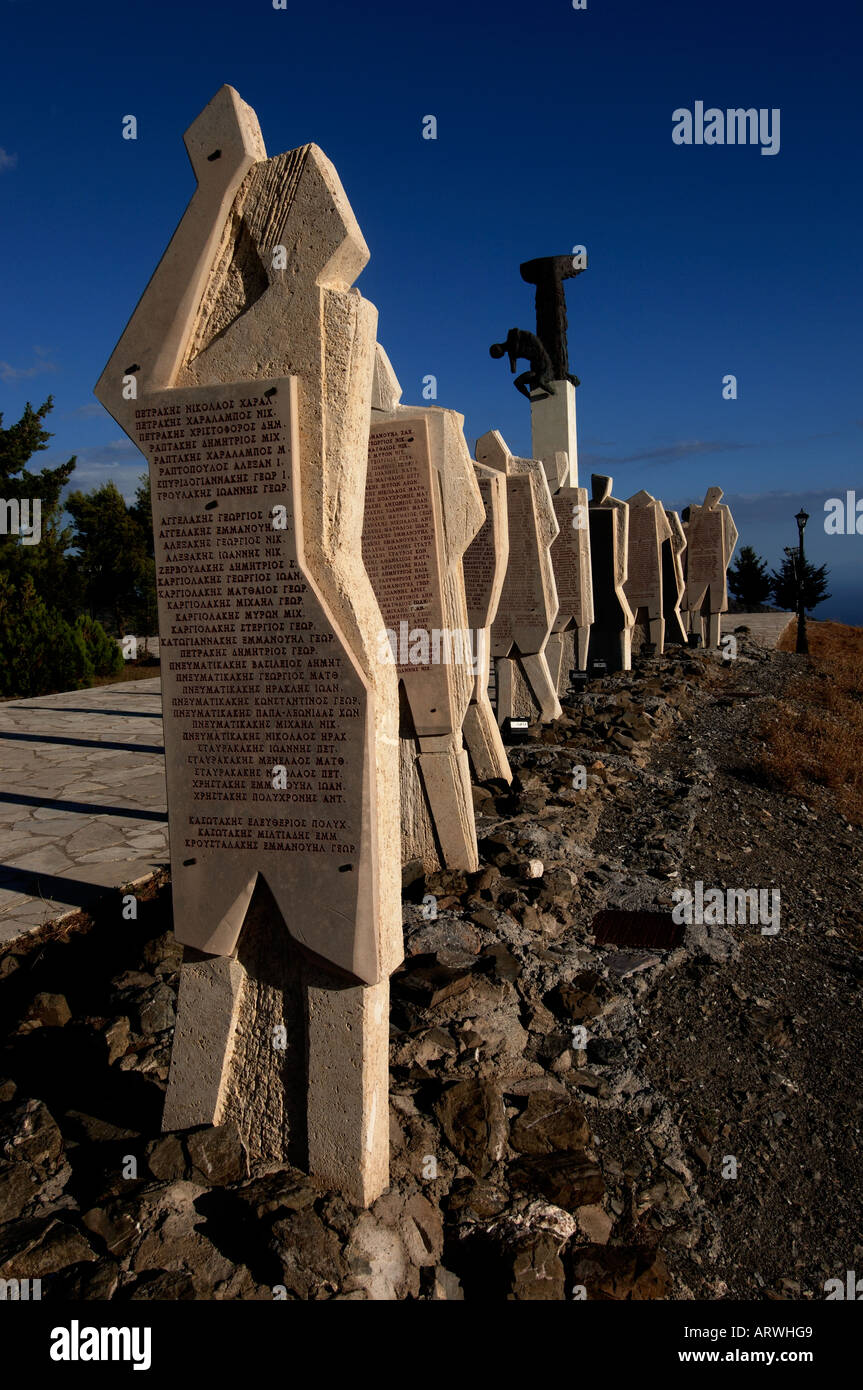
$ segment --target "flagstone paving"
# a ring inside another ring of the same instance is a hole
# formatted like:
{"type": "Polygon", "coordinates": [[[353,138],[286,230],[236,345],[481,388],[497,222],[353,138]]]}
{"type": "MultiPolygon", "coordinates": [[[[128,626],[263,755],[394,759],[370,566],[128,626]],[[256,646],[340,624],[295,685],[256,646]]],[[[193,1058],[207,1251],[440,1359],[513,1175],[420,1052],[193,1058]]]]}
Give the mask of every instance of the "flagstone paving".
{"type": "Polygon", "coordinates": [[[776,648],[782,635],[788,627],[796,622],[795,615],[787,612],[759,613],[744,614],[727,613],[722,616],[722,632],[732,632],[737,625],[744,625],[749,628],[752,636],[760,645],[770,648],[776,648]]]}
{"type": "Polygon", "coordinates": [[[0,703],[0,941],[8,940],[88,906],[107,891],[142,882],[168,863],[166,806],[160,682],[157,678],[0,703]]]}

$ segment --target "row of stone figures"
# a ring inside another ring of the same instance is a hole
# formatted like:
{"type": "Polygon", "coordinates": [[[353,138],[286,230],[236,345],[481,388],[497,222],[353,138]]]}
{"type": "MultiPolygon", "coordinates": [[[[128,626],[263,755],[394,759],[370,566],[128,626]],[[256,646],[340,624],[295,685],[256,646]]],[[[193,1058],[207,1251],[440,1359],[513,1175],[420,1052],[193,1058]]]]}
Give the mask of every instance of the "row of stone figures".
{"type": "Polygon", "coordinates": [[[96,386],[96,395],[148,458],[153,499],[174,927],[185,948],[164,1128],[237,1123],[254,1165],[295,1162],[363,1204],[388,1184],[388,977],[402,960],[401,864],[417,857],[428,867],[478,867],[470,777],[510,779],[499,723],[517,712],[554,720],[571,670],[601,657],[610,669],[628,668],[633,632],[641,623],[655,646],[685,639],[680,608],[716,642],[734,530],[717,488],[682,522],[644,491],[624,502],[611,497],[611,479],[594,478],[592,498],[577,485],[573,448],[537,460],[514,457],[495,430],[480,438],[472,461],[456,411],[404,405],[394,372],[377,339],[377,311],[352,286],[369,253],[334,167],[314,144],[268,159],[257,118],[231,87],[223,87],[185,135],[198,188],[96,386]],[[494,661],[498,711],[487,695],[494,661]]]}
{"type": "Polygon", "coordinates": [[[624,501],[611,496],[612,478],[594,474],[591,495],[576,485],[567,452],[540,460],[514,457],[497,430],[478,439],[472,462],[463,433],[463,417],[450,409],[401,405],[401,389],[384,349],[377,345],[362,549],[388,637],[381,650],[396,668],[403,694],[400,716],[402,861],[421,860],[427,871],[479,867],[470,781],[513,780],[500,729],[516,719],[555,721],[573,672],[631,670],[633,642],[662,654],[666,643],[720,643],[720,613],[727,609],[726,570],[737,534],[720,488],[709,488],[703,505],[687,508],[683,520],[644,490],[624,501]],[[493,662],[495,709],[488,693],[493,662]]]}

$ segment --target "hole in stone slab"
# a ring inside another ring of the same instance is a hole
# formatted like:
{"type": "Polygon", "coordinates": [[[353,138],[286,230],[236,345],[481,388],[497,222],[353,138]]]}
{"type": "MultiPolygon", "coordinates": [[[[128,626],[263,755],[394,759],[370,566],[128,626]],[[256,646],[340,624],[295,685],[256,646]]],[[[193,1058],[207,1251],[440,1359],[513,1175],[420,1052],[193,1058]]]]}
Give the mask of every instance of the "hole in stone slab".
{"type": "Polygon", "coordinates": [[[183,866],[192,866],[196,864],[197,860],[194,858],[183,861],[183,866]]]}
{"type": "Polygon", "coordinates": [[[205,504],[204,510],[210,510],[215,508],[219,505],[217,499],[205,504]]]}
{"type": "Polygon", "coordinates": [[[348,872],[353,870],[353,865],[349,864],[339,866],[338,872],[348,872]]]}
{"type": "Polygon", "coordinates": [[[273,387],[264,392],[264,397],[269,398],[277,394],[277,388],[273,387]]]}
{"type": "Polygon", "coordinates": [[[624,947],[650,947],[662,950],[671,949],[680,944],[684,936],[684,926],[674,922],[670,913],[616,909],[603,909],[594,917],[591,928],[598,945],[614,945],[624,947]]]}
{"type": "Polygon", "coordinates": [[[140,370],[140,364],[133,364],[133,365],[125,369],[124,375],[128,375],[139,370],[140,370]]]}
{"type": "Polygon", "coordinates": [[[220,149],[217,149],[207,157],[208,162],[214,161],[220,158],[222,153],[220,149]]]}

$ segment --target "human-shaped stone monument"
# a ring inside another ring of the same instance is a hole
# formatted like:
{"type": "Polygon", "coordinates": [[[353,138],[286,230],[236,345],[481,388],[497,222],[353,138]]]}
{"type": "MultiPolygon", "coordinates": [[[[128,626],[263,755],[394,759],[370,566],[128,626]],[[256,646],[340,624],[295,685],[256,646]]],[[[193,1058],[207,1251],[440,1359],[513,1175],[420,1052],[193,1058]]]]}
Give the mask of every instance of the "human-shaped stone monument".
{"type": "Polygon", "coordinates": [[[641,626],[658,654],[664,651],[669,610],[673,632],[670,640],[681,640],[678,634],[683,632],[679,611],[679,594],[673,568],[672,542],[674,534],[670,520],[661,503],[644,489],[628,498],[628,553],[625,593],[637,627],[641,626]],[[672,587],[667,595],[665,587],[667,577],[672,579],[672,587]],[[669,558],[672,562],[671,576],[666,575],[669,558]]]}
{"type": "Polygon", "coordinates": [[[563,694],[569,687],[571,670],[586,670],[591,626],[594,616],[592,590],[588,490],[566,483],[571,474],[567,453],[557,451],[552,458],[543,461],[560,530],[551,547],[551,555],[560,608],[546,650],[547,659],[558,693],[563,694]]]}
{"type": "Polygon", "coordinates": [[[684,558],[687,543],[686,536],[679,513],[673,510],[665,510],[665,516],[670,528],[670,536],[662,544],[663,603],[665,622],[665,644],[687,645],[687,628],[681,611],[685,595],[685,581],[684,558]]]}
{"type": "Polygon", "coordinates": [[[400,772],[403,863],[419,858],[430,872],[442,867],[475,872],[479,864],[468,757],[464,745],[463,726],[476,680],[477,641],[469,621],[462,564],[464,553],[486,519],[481,494],[463,432],[463,416],[446,408],[401,406],[401,389],[385,352],[378,346],[370,434],[363,546],[364,559],[383,615],[381,656],[394,664],[403,694],[400,712],[400,772]]]}
{"type": "Polygon", "coordinates": [[[313,143],[268,159],[254,111],[225,85],[185,134],[198,188],[96,387],[96,395],[149,458],[155,534],[175,935],[186,946],[164,1120],[166,1130],[236,1121],[254,1166],[295,1162],[363,1204],[371,1202],[388,1183],[388,977],[401,959],[396,678],[377,658],[381,614],[362,560],[361,537],[377,314],[352,286],[369,253],[334,167],[313,143]]]}
{"type": "Polygon", "coordinates": [[[589,659],[591,664],[595,661],[604,661],[609,672],[631,669],[631,641],[634,618],[626,597],[628,530],[628,503],[611,496],[612,477],[593,474],[589,514],[594,619],[590,636],[589,659]]]}
{"type": "Polygon", "coordinates": [[[495,661],[498,725],[511,718],[541,719],[544,723],[560,717],[561,707],[544,652],[559,609],[550,550],[559,529],[545,472],[540,460],[513,457],[498,431],[489,431],[476,442],[476,461],[507,476],[507,510],[509,550],[506,574],[491,635],[491,654],[495,661]]]}
{"type": "Polygon", "coordinates": [[[724,490],[715,486],[708,488],[703,505],[693,505],[685,510],[683,518],[687,537],[685,607],[688,617],[690,632],[701,636],[704,646],[715,647],[719,646],[721,631],[721,615],[728,607],[726,574],[738,537],[729,507],[721,502],[724,490]]]}
{"type": "Polygon", "coordinates": [[[488,692],[491,660],[491,628],[497,614],[509,558],[509,543],[506,474],[475,462],[474,467],[485,510],[485,521],[465,553],[463,563],[469,622],[478,639],[476,674],[470,703],[464,722],[464,738],[477,781],[500,780],[511,782],[512,772],[488,692]]]}

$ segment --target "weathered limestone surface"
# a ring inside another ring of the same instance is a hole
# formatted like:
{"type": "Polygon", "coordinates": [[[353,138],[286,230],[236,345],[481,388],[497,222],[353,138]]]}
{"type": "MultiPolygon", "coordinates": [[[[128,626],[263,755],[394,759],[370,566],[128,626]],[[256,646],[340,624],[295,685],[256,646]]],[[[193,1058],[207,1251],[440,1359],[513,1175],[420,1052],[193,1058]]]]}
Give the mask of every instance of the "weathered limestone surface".
{"type": "Polygon", "coordinates": [[[531,399],[531,445],[533,457],[545,462],[559,452],[566,454],[566,472],[560,483],[569,488],[577,489],[579,484],[578,468],[576,414],[576,392],[573,384],[570,380],[553,381],[554,395],[531,399]]]}
{"type": "Polygon", "coordinates": [[[401,389],[385,351],[378,345],[370,432],[363,553],[382,612],[387,639],[379,642],[382,659],[393,661],[403,692],[399,732],[403,863],[419,858],[430,872],[442,867],[475,871],[479,864],[468,758],[462,730],[476,683],[476,637],[469,619],[462,562],[466,551],[486,519],[481,493],[463,434],[464,417],[450,409],[401,406],[401,389]]]}
{"type": "Polygon", "coordinates": [[[628,503],[611,496],[612,478],[602,475],[592,475],[592,496],[589,506],[594,621],[591,631],[589,652],[591,661],[598,659],[606,661],[609,671],[631,670],[631,641],[634,618],[626,597],[628,529],[628,503]]]}
{"type": "Polygon", "coordinates": [[[546,650],[547,660],[559,694],[568,689],[571,669],[587,669],[590,632],[594,617],[592,592],[588,493],[586,489],[567,484],[565,480],[571,474],[567,454],[557,453],[554,462],[544,460],[555,512],[560,530],[551,547],[551,555],[559,601],[559,610],[546,650]]]}
{"type": "Polygon", "coordinates": [[[683,519],[687,539],[686,558],[686,588],[684,602],[691,633],[699,634],[706,646],[717,647],[720,640],[720,614],[728,609],[726,574],[738,537],[729,507],[721,502],[723,490],[717,486],[707,489],[703,505],[694,505],[684,510],[683,519]]]}
{"type": "Polygon", "coordinates": [[[491,657],[491,628],[497,613],[508,562],[509,544],[506,475],[479,464],[473,464],[485,510],[485,521],[465,554],[463,563],[469,625],[478,636],[477,669],[470,704],[464,721],[464,736],[477,781],[500,779],[511,783],[512,772],[488,693],[491,657]]]}
{"type": "Polygon", "coordinates": [[[674,566],[675,553],[672,548],[674,533],[671,522],[661,503],[643,489],[628,499],[629,515],[628,544],[628,570],[625,592],[636,623],[646,627],[649,640],[660,654],[665,650],[666,624],[670,620],[672,627],[671,640],[681,641],[682,627],[679,612],[679,598],[674,566]],[[673,581],[666,595],[666,579],[673,581]]]}
{"type": "Polygon", "coordinates": [[[175,1055],[171,1088],[166,1099],[164,1128],[174,1130],[222,1122],[225,1109],[225,1094],[230,1068],[224,1064],[233,1051],[240,1000],[243,989],[244,971],[239,962],[231,957],[210,956],[197,961],[187,960],[182,966],[174,1046],[175,1055]]]}
{"type": "Polygon", "coordinates": [[[674,510],[665,512],[671,533],[662,548],[663,582],[663,607],[666,624],[665,641],[685,645],[687,640],[687,630],[681,610],[685,595],[685,576],[684,563],[687,541],[680,515],[674,510]]]}
{"type": "Polygon", "coordinates": [[[477,461],[506,475],[507,483],[509,554],[506,575],[491,636],[491,655],[495,658],[498,724],[511,717],[538,717],[547,722],[560,717],[561,707],[544,652],[558,614],[558,601],[550,550],[559,529],[544,468],[540,461],[513,457],[498,431],[490,431],[476,442],[477,461]]]}
{"type": "MultiPolygon", "coordinates": [[[[389,974],[400,959],[397,691],[394,670],[377,660],[381,615],[362,561],[361,535],[377,311],[351,287],[369,254],[333,166],[314,144],[268,160],[254,112],[224,86],[187,133],[186,142],[199,187],[96,388],[98,397],[150,457],[157,544],[163,545],[158,572],[175,921],[179,938],[212,958],[234,956],[242,972],[241,988],[223,992],[221,1077],[213,1054],[206,1063],[208,1122],[222,1109],[236,1117],[252,1152],[283,1159],[300,1138],[311,1170],[361,1201],[371,1201],[387,1182],[388,1141],[385,998],[389,974]],[[260,763],[239,773],[239,790],[195,804],[213,820],[190,851],[187,794],[192,773],[183,728],[205,734],[208,717],[214,730],[192,746],[222,760],[238,728],[260,763]],[[215,564],[216,615],[178,595],[179,506],[195,538],[181,559],[215,564]],[[282,1011],[309,1053],[302,1085],[288,1085],[284,1051],[274,1045],[268,1022],[282,1011]],[[214,693],[247,695],[222,731],[198,696],[207,684],[204,656],[217,663],[214,693]],[[285,839],[265,843],[257,822],[279,797],[269,760],[280,745],[288,778],[279,808],[285,839]],[[302,732],[313,759],[344,750],[342,770],[302,778],[298,757],[302,732]],[[263,577],[277,592],[270,605],[242,601],[263,577]],[[182,443],[168,442],[163,428],[169,403],[181,423],[182,443]],[[256,446],[253,463],[243,449],[243,417],[256,446]],[[172,702],[193,693],[192,709],[172,702]],[[240,666],[228,672],[227,648],[240,666]]],[[[169,1085],[168,1120],[193,1102],[195,1023],[182,1016],[169,1085]]],[[[204,978],[197,960],[183,968],[199,982],[204,978]]]]}

